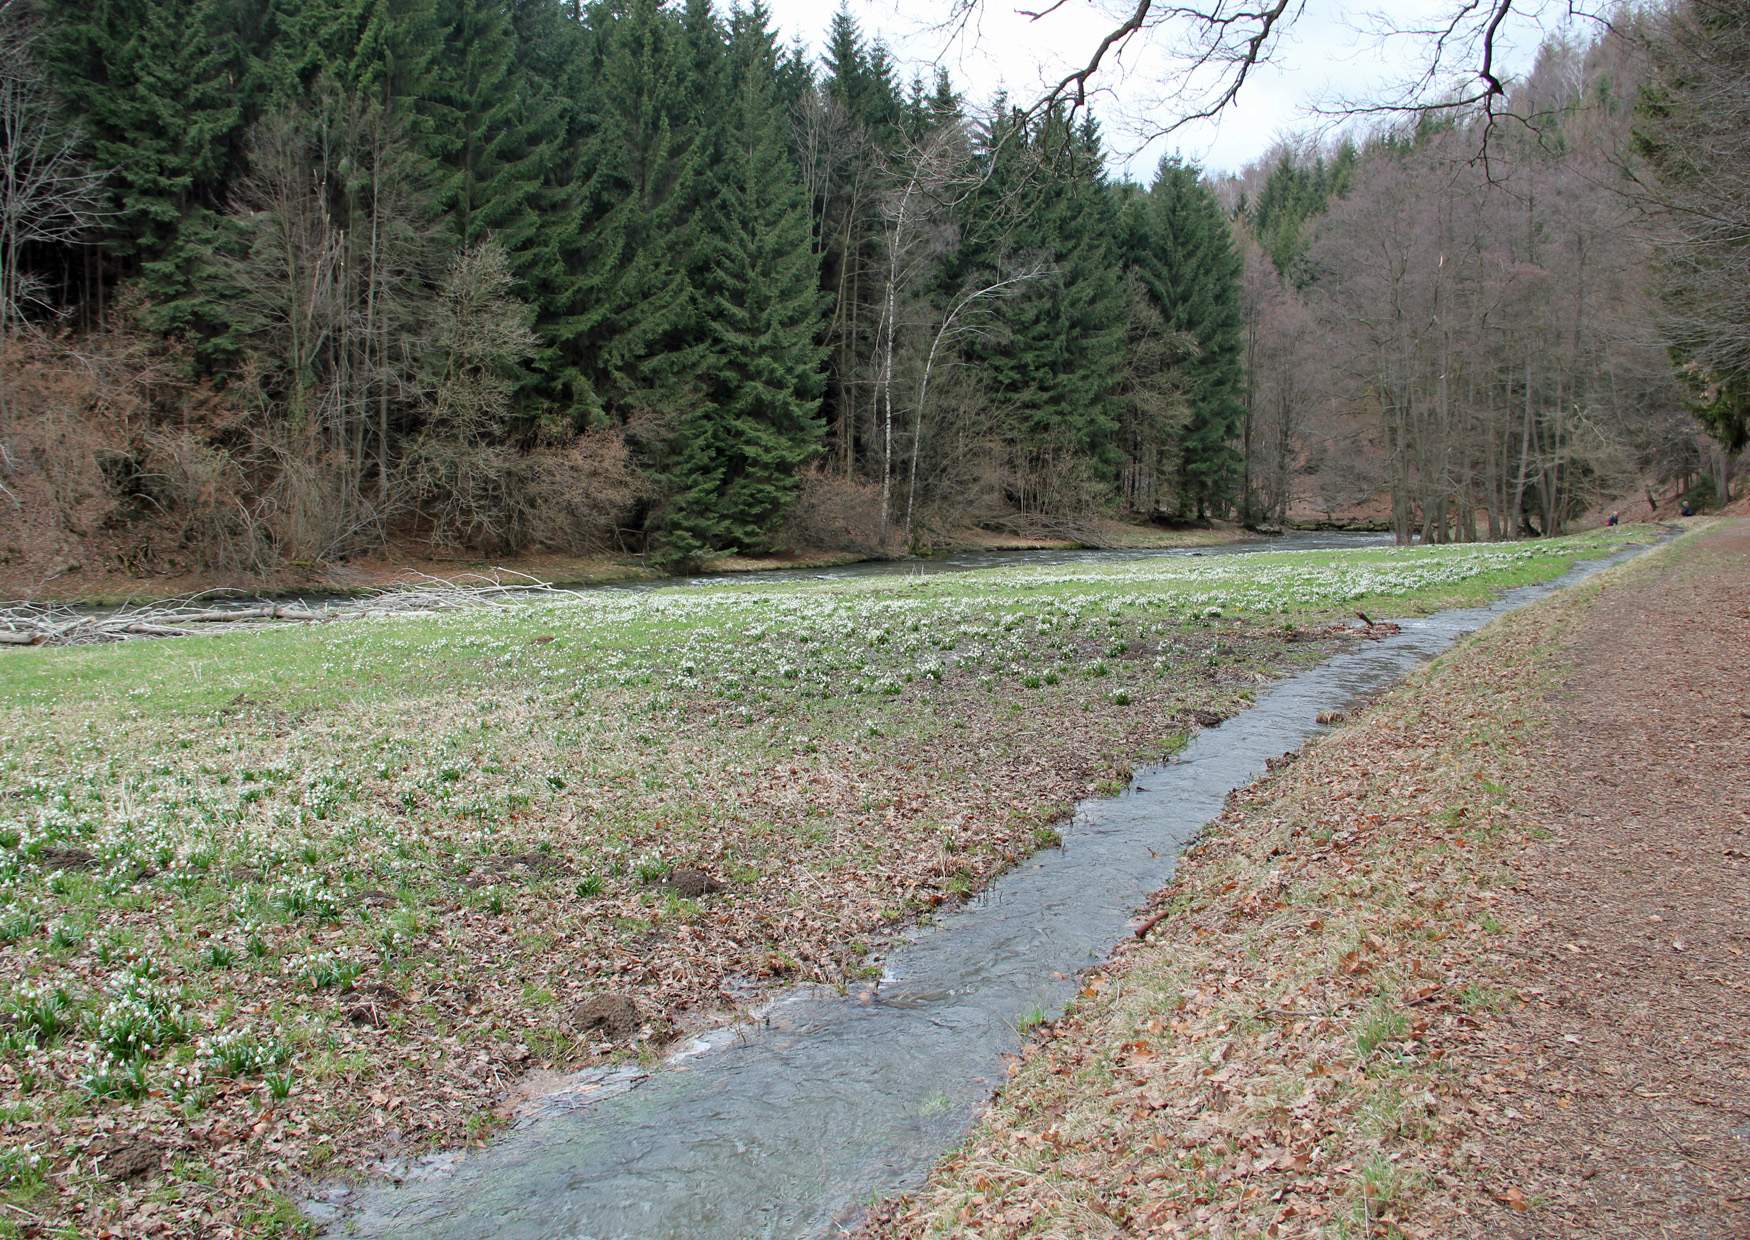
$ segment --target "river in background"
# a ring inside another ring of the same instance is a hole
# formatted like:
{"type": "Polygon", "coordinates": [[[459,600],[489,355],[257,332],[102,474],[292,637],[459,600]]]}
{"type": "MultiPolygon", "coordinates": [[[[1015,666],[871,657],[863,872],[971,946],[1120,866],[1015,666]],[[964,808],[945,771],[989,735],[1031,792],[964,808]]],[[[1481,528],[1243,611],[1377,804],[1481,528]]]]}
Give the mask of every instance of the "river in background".
{"type": "Polygon", "coordinates": [[[709,574],[687,577],[670,577],[607,585],[599,588],[659,588],[686,585],[731,584],[744,581],[775,582],[897,576],[914,576],[995,568],[1098,564],[1162,558],[1212,557],[1275,551],[1316,550],[1347,550],[1394,545],[1390,533],[1294,532],[1211,546],[1146,549],[1109,549],[987,550],[955,552],[936,557],[862,561],[834,567],[709,574]]]}
{"type": "MultiPolygon", "coordinates": [[[[587,1071],[541,1102],[484,1150],[432,1160],[397,1183],[334,1191],[307,1207],[339,1237],[727,1237],[819,1235],[855,1221],[872,1199],[918,1187],[939,1158],[956,1145],[1020,1047],[1023,1024],[1060,1013],[1075,991],[1077,973],[1102,961],[1129,932],[1133,913],[1171,877],[1177,854],[1220,809],[1227,795],[1264,774],[1266,761],[1324,731],[1316,717],[1376,692],[1486,623],[1635,553],[1578,566],[1558,582],[1513,590],[1493,604],[1404,621],[1400,634],[1358,645],[1275,685],[1250,710],[1198,735],[1176,759],[1141,770],[1121,796],[1083,802],[1063,830],[1063,847],[1035,853],[973,900],[916,931],[886,955],[881,979],[843,992],[817,985],[784,992],[758,1021],[716,1031],[685,1046],[654,1073],[630,1067],[587,1071]]],[[[1057,563],[1120,553],[1041,552],[1028,562],[1057,563]]],[[[1283,539],[1270,547],[1310,545],[1283,539]]]]}
{"type": "MultiPolygon", "coordinates": [[[[633,591],[759,583],[803,583],[866,578],[909,577],[995,568],[1109,563],[1160,558],[1211,557],[1294,550],[1340,550],[1393,545],[1390,534],[1360,533],[1299,532],[1215,546],[1128,550],[1001,550],[956,552],[937,557],[860,561],[836,566],[667,576],[567,587],[580,592],[633,591]]],[[[215,611],[248,610],[271,606],[294,612],[316,612],[331,617],[368,613],[377,607],[377,594],[394,592],[395,586],[368,593],[317,590],[259,595],[245,589],[208,591],[198,596],[200,609],[215,611]]],[[[138,610],[139,604],[122,607],[107,605],[72,605],[70,611],[89,616],[110,616],[138,610]]],[[[510,582],[511,589],[494,588],[490,596],[499,603],[524,595],[510,582]]],[[[482,574],[458,574],[463,594],[473,588],[466,582],[483,580],[482,574]]],[[[527,596],[552,597],[547,590],[529,590],[527,596]]],[[[460,601],[451,590],[444,605],[455,606],[460,601]]],[[[415,582],[413,588],[425,588],[430,582],[415,582]]]]}

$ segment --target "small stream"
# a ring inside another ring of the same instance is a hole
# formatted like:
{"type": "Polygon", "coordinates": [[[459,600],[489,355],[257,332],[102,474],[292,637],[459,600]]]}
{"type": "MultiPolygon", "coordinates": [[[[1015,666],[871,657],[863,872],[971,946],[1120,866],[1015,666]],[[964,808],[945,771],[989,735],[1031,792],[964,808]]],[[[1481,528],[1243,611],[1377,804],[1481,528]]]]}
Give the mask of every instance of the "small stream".
{"type": "Polygon", "coordinates": [[[795,988],[771,1003],[762,1021],[715,1032],[685,1047],[654,1074],[627,1067],[581,1073],[483,1150],[433,1161],[398,1185],[376,1184],[308,1206],[339,1237],[784,1237],[823,1234],[853,1222],[874,1198],[919,1186],[939,1157],[960,1141],[983,1102],[1005,1077],[1005,1057],[1020,1049],[1019,1025],[1030,1016],[1059,1014],[1076,989],[1078,972],[1101,961],[1129,932],[1133,914],[1173,873],[1176,855],[1221,808],[1228,793],[1258,779],[1270,759],[1322,732],[1315,717],[1382,689],[1489,621],[1636,553],[1577,566],[1558,582],[1513,590],[1493,604],[1406,621],[1400,634],[1356,646],[1275,685],[1250,710],[1198,735],[1175,760],[1141,770],[1121,796],[1083,802],[1063,831],[1063,846],[1036,854],[996,881],[984,894],[917,931],[887,954],[882,979],[843,994],[826,987],[795,988]]]}

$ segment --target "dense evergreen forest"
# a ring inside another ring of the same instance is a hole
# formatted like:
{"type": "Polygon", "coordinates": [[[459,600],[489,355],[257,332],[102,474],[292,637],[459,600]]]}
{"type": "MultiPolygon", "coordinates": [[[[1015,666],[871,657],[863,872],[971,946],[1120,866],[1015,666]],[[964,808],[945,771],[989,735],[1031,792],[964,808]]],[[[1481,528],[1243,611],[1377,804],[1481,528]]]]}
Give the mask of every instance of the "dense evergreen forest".
{"type": "MultiPolygon", "coordinates": [[[[107,536],[137,572],[188,562],[241,570],[342,558],[407,538],[486,551],[623,549],[680,562],[799,546],[889,550],[930,546],[969,526],[1064,531],[1096,514],[1282,524],[1293,510],[1353,510],[1384,494],[1399,535],[1441,539],[1551,532],[1632,480],[1730,487],[1729,458],[1698,440],[1690,410],[1742,401],[1729,361],[1683,349],[1670,330],[1673,283],[1627,160],[1666,191],[1702,178],[1671,154],[1693,80],[1631,40],[1552,41],[1511,102],[1530,123],[1431,112],[1334,146],[1307,141],[1219,184],[1170,157],[1146,187],[1112,179],[1099,125],[1084,109],[963,99],[945,74],[908,80],[841,8],[819,59],[782,40],[761,4],[725,12],[702,0],[5,0],[0,289],[0,485],[18,520],[4,555],[107,536]]],[[[1709,424],[1732,444],[1730,407],[1709,424]]]]}

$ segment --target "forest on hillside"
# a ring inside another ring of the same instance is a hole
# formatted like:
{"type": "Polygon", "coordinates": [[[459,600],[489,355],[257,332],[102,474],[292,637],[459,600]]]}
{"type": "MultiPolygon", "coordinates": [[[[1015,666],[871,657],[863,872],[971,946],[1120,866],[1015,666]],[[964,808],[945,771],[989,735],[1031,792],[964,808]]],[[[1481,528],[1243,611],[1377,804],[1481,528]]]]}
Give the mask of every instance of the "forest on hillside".
{"type": "Polygon", "coordinates": [[[1402,540],[1548,535],[1635,484],[1726,498],[1750,400],[1743,346],[1745,77],[1750,22],[1736,6],[1692,0],[1552,37],[1501,108],[1393,114],[1340,140],[1292,142],[1237,177],[1214,180],[1170,157],[1146,187],[1112,178],[1100,124],[1074,101],[966,100],[945,73],[904,79],[890,52],[839,9],[819,59],[781,37],[760,3],[723,12],[701,0],[0,0],[0,511],[0,560],[37,566],[95,552],[138,574],[192,565],[252,573],[378,551],[401,540],[488,552],[621,550],[687,565],[727,552],[831,547],[873,552],[929,548],[968,528],[1071,532],[1096,516],[1280,523],[1384,499],[1402,540]]]}

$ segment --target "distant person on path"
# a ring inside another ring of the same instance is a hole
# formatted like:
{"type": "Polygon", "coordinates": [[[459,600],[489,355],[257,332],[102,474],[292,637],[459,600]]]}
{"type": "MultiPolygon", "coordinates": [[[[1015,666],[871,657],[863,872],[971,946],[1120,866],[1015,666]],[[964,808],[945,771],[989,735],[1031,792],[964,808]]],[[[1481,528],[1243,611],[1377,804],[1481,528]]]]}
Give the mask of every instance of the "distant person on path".
{"type": "Polygon", "coordinates": [[[1613,527],[1619,524],[1619,514],[1612,510],[1607,519],[1607,525],[1613,527]]]}
{"type": "Polygon", "coordinates": [[[1693,505],[1689,500],[1685,499],[1680,510],[1683,517],[1689,517],[1694,515],[1694,509],[1693,505]]]}

